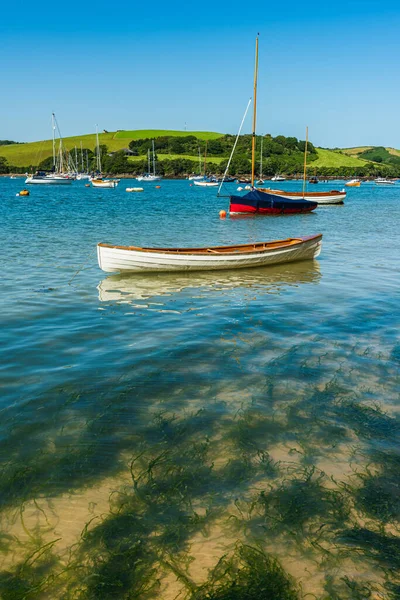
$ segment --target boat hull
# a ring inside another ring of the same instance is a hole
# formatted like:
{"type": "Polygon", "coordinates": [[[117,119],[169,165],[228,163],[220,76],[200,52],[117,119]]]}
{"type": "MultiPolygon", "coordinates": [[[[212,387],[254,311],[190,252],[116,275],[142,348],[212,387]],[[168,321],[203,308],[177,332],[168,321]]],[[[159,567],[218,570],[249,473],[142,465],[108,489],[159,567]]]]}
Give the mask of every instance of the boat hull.
{"type": "Polygon", "coordinates": [[[217,182],[212,182],[198,181],[194,180],[193,182],[195,186],[204,187],[218,187],[219,183],[217,182]]]}
{"type": "Polygon", "coordinates": [[[97,248],[99,265],[102,270],[109,273],[124,272],[130,273],[143,272],[210,271],[236,269],[273,265],[316,258],[320,254],[322,241],[322,234],[263,244],[253,245],[262,249],[251,249],[250,245],[241,247],[236,251],[227,251],[210,248],[191,254],[189,249],[182,251],[169,251],[165,249],[144,249],[113,246],[106,244],[98,244],[97,248]]]}
{"type": "Polygon", "coordinates": [[[282,198],[290,200],[298,200],[302,199],[319,204],[343,204],[346,197],[346,190],[340,191],[335,190],[328,192],[305,192],[304,197],[302,192],[287,192],[282,190],[262,189],[258,188],[263,192],[282,198]]]}
{"type": "Polygon", "coordinates": [[[294,214],[304,213],[312,211],[317,207],[317,203],[308,201],[304,199],[291,199],[259,190],[254,190],[243,196],[230,196],[230,214],[250,214],[271,215],[294,214]]]}
{"type": "Polygon", "coordinates": [[[29,177],[25,180],[25,184],[31,185],[35,184],[36,185],[71,185],[72,179],[63,178],[39,177],[29,177]]]}
{"type": "Polygon", "coordinates": [[[152,176],[142,176],[136,177],[137,182],[138,181],[149,182],[158,181],[162,179],[162,177],[160,176],[154,175],[156,176],[150,175],[152,176]]]}
{"type": "Polygon", "coordinates": [[[119,182],[117,181],[98,181],[92,180],[91,183],[93,187],[100,188],[113,188],[117,187],[119,182]]]}

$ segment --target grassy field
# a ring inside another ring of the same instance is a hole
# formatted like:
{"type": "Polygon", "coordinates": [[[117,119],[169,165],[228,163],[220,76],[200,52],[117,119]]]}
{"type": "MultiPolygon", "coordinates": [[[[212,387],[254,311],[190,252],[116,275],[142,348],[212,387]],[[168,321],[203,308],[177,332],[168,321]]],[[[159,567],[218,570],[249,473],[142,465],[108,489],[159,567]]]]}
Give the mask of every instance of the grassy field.
{"type": "MultiPolygon", "coordinates": [[[[103,133],[99,134],[99,140],[100,144],[105,144],[110,152],[120,150],[129,146],[130,140],[167,135],[178,135],[183,136],[192,134],[202,139],[215,139],[221,136],[222,134],[210,132],[185,132],[162,130],[138,130],[134,131],[124,131],[103,133]]],[[[0,147],[0,156],[5,157],[10,165],[21,166],[37,165],[43,160],[52,155],[52,139],[24,144],[14,144],[0,147]]],[[[83,148],[94,149],[96,145],[96,134],[89,134],[87,135],[63,138],[64,146],[69,150],[73,150],[75,146],[79,147],[82,141],[83,148]]]]}
{"type": "MultiPolygon", "coordinates": [[[[179,154],[165,154],[157,153],[158,160],[161,162],[164,160],[187,159],[193,161],[198,165],[198,156],[179,154]]],[[[219,164],[228,157],[216,157],[208,156],[207,163],[219,164]]],[[[128,157],[128,160],[134,162],[140,161],[147,160],[147,155],[140,156],[132,156],[128,157]]],[[[202,162],[202,168],[203,166],[203,160],[202,162]]]]}
{"type": "MultiPolygon", "coordinates": [[[[120,150],[129,146],[129,142],[134,139],[149,138],[166,135],[182,136],[195,135],[200,139],[216,139],[224,134],[213,132],[198,132],[163,130],[133,130],[131,131],[123,131],[103,133],[99,134],[100,144],[105,144],[110,152],[120,150]]],[[[33,165],[37,165],[52,154],[52,140],[45,140],[24,144],[16,144],[0,147],[0,155],[6,158],[9,164],[19,167],[33,165]]],[[[343,154],[334,151],[317,148],[318,159],[311,164],[309,168],[318,167],[348,167],[364,165],[367,161],[357,158],[357,154],[370,147],[353,148],[343,149],[343,154]]],[[[67,149],[73,150],[75,146],[79,147],[82,141],[83,148],[95,149],[96,139],[95,133],[86,135],[64,138],[64,144],[67,149]]],[[[170,159],[185,158],[197,161],[197,157],[184,155],[165,154],[160,155],[160,159],[170,159]]],[[[214,158],[210,157],[208,162],[220,163],[225,157],[214,158]]],[[[389,152],[400,156],[400,152],[394,149],[388,148],[389,152]]],[[[143,160],[144,157],[131,157],[130,160],[143,160]]]]}
{"type": "Polygon", "coordinates": [[[351,155],[346,155],[330,150],[323,149],[321,148],[317,148],[318,158],[317,160],[310,163],[308,167],[311,170],[316,167],[332,167],[336,168],[345,167],[360,167],[368,163],[368,161],[363,160],[351,155]]]}
{"type": "Polygon", "coordinates": [[[216,139],[223,136],[224,134],[212,132],[187,131],[165,130],[139,130],[127,131],[119,131],[115,133],[115,139],[122,139],[127,140],[153,138],[164,136],[172,136],[183,137],[193,135],[198,139],[207,140],[216,139]]]}
{"type": "Polygon", "coordinates": [[[364,146],[364,147],[344,148],[340,150],[347,155],[352,156],[357,156],[361,153],[372,148],[371,146],[364,146]]]}

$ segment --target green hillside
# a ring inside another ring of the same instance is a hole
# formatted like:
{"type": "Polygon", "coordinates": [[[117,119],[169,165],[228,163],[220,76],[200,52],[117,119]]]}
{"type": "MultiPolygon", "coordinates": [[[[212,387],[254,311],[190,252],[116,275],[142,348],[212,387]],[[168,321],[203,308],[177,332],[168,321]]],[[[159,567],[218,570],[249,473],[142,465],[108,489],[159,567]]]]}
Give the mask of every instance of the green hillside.
{"type": "MultiPolygon", "coordinates": [[[[197,167],[198,163],[197,157],[192,155],[182,154],[166,154],[158,152],[157,157],[158,161],[171,160],[189,160],[195,162],[197,167]]],[[[141,155],[139,156],[129,156],[127,160],[130,162],[138,162],[146,160],[146,156],[141,155]]],[[[226,157],[216,157],[214,156],[209,158],[210,162],[215,164],[219,164],[224,161],[226,161],[226,157]]]]}
{"type": "MultiPolygon", "coordinates": [[[[136,130],[132,131],[119,131],[115,132],[99,133],[99,141],[100,145],[106,145],[109,152],[117,151],[122,149],[128,147],[130,141],[147,137],[149,138],[167,135],[181,136],[194,135],[200,139],[206,140],[220,138],[222,134],[211,132],[199,132],[156,130],[136,130]]],[[[45,141],[34,142],[23,144],[13,144],[0,147],[0,156],[4,157],[10,165],[21,167],[32,165],[37,165],[46,158],[52,155],[52,140],[43,140],[45,141]]],[[[80,136],[68,137],[63,139],[64,146],[69,150],[73,150],[75,146],[79,149],[82,141],[82,147],[93,150],[96,145],[96,134],[89,134],[80,136]]]]}
{"type": "MultiPolygon", "coordinates": [[[[147,152],[151,145],[150,140],[154,139],[160,171],[176,175],[198,170],[198,145],[204,150],[204,142],[208,141],[207,164],[217,172],[223,170],[232,148],[235,136],[212,132],[200,132],[148,129],[146,130],[119,130],[115,132],[104,132],[99,134],[99,141],[102,148],[102,165],[112,173],[139,172],[147,168],[147,152]],[[129,148],[134,155],[127,157],[117,151],[129,148]]],[[[316,148],[309,142],[308,172],[324,176],[374,175],[400,176],[400,151],[390,148],[368,146],[340,149],[316,148]]],[[[303,164],[303,155],[305,142],[292,137],[279,136],[273,137],[269,134],[264,136],[263,171],[266,176],[279,172],[291,175],[302,172],[303,164]]],[[[0,172],[7,173],[11,166],[24,171],[41,164],[43,168],[51,168],[52,140],[45,140],[20,145],[15,143],[0,146],[0,172]]],[[[245,134],[240,137],[230,170],[230,174],[246,174],[250,173],[251,145],[251,135],[245,134]]],[[[78,148],[78,163],[80,163],[80,146],[89,151],[89,164],[91,169],[95,168],[93,153],[96,145],[96,134],[89,134],[64,138],[64,147],[71,151],[78,148]]],[[[260,158],[260,136],[258,136],[256,159],[258,165],[260,158]]]]}
{"type": "Polygon", "coordinates": [[[367,164],[370,161],[359,159],[358,157],[341,153],[337,151],[330,150],[319,148],[317,150],[318,158],[309,165],[309,169],[324,167],[340,168],[341,167],[361,167],[367,164]]]}
{"type": "Polygon", "coordinates": [[[122,139],[131,141],[134,140],[148,138],[156,138],[162,136],[167,136],[184,137],[192,135],[199,139],[204,140],[218,139],[224,135],[220,133],[210,132],[188,131],[164,130],[155,130],[151,129],[149,130],[134,130],[130,131],[120,130],[115,133],[114,137],[119,140],[122,139]]]}

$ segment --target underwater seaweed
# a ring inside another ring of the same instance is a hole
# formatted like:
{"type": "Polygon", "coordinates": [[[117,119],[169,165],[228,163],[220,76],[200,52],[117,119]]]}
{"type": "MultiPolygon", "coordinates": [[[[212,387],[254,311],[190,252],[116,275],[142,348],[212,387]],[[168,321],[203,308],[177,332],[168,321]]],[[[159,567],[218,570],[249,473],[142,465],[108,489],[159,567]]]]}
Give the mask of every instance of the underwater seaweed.
{"type": "Polygon", "coordinates": [[[284,571],[277,560],[271,557],[260,549],[255,547],[239,544],[232,556],[223,556],[210,574],[207,582],[191,592],[188,599],[193,600],[295,600],[299,599],[299,593],[292,578],[284,571]]]}

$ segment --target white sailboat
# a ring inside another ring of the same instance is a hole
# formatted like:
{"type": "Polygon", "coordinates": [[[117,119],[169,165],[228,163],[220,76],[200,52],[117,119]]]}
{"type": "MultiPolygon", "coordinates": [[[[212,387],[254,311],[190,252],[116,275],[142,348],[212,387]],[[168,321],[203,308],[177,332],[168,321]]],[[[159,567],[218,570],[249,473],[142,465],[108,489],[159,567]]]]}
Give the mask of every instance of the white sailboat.
{"type": "MultiPolygon", "coordinates": [[[[24,183],[31,185],[35,184],[46,185],[71,185],[73,178],[63,173],[59,164],[57,170],[56,151],[56,139],[55,135],[56,127],[56,121],[55,114],[52,112],[52,125],[53,141],[52,145],[53,153],[53,164],[51,173],[44,171],[38,171],[33,175],[28,176],[24,183]]],[[[60,146],[60,152],[61,158],[63,148],[61,135],[59,132],[60,146]]]]}
{"type": "Polygon", "coordinates": [[[101,174],[101,158],[99,144],[98,127],[96,124],[96,163],[98,174],[96,177],[91,178],[91,182],[93,187],[100,188],[116,188],[120,180],[118,179],[104,179],[101,174]]]}
{"type": "Polygon", "coordinates": [[[395,185],[395,180],[393,180],[385,178],[378,178],[374,180],[376,184],[381,185],[395,185]]]}
{"type": "Polygon", "coordinates": [[[81,158],[81,171],[77,174],[76,179],[79,180],[88,180],[90,179],[90,175],[87,170],[85,173],[83,154],[83,150],[82,141],[80,142],[81,158]]]}
{"type": "MultiPolygon", "coordinates": [[[[308,139],[308,127],[306,127],[306,135],[304,157],[303,188],[302,192],[296,192],[271,189],[272,188],[259,189],[268,193],[281,199],[294,200],[306,200],[312,202],[316,202],[320,205],[328,205],[343,204],[347,193],[345,189],[339,190],[333,190],[325,192],[310,192],[306,190],[307,155],[308,139]]],[[[274,182],[277,179],[271,178],[274,182]]]]}
{"type": "Polygon", "coordinates": [[[152,140],[153,165],[153,173],[150,172],[150,148],[148,151],[148,173],[145,174],[137,177],[137,181],[145,181],[150,182],[157,181],[162,179],[162,175],[156,175],[155,156],[154,140],[152,140]]]}
{"type": "Polygon", "coordinates": [[[194,180],[194,184],[195,186],[204,187],[217,187],[219,186],[219,182],[214,179],[216,178],[207,178],[206,175],[206,169],[207,147],[207,140],[205,144],[204,165],[204,177],[201,178],[201,180],[194,180]]]}
{"type": "Polygon", "coordinates": [[[202,175],[201,172],[201,151],[199,146],[198,150],[199,156],[199,174],[197,175],[190,175],[188,178],[188,180],[193,181],[199,181],[204,180],[205,175],[202,175]]]}

